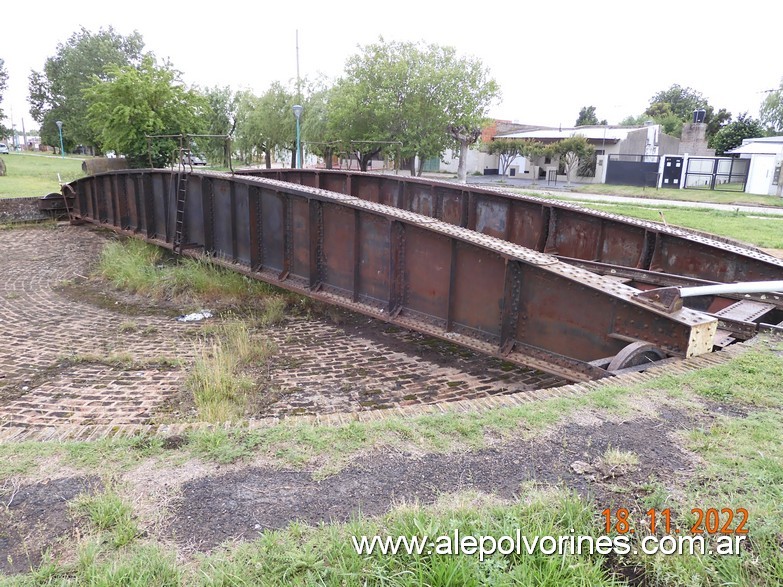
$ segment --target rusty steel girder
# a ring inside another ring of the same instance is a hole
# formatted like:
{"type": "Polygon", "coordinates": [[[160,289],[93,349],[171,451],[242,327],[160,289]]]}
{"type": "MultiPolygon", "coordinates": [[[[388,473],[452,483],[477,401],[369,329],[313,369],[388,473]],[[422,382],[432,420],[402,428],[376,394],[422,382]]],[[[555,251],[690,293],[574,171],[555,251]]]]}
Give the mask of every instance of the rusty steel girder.
{"type": "MultiPolygon", "coordinates": [[[[192,256],[204,255],[225,266],[266,282],[520,364],[550,372],[575,381],[601,377],[609,373],[602,366],[632,343],[653,345],[667,356],[687,357],[711,351],[717,319],[685,308],[670,314],[635,300],[639,290],[560,261],[553,256],[411,211],[307,186],[265,178],[206,172],[179,173],[167,170],[114,171],[82,178],[65,186],[75,194],[73,217],[110,228],[192,256]]],[[[526,228],[537,233],[531,223],[513,229],[521,240],[541,239],[541,234],[525,237],[526,228]]],[[[474,226],[495,221],[481,205],[474,226]]],[[[447,200],[456,206],[455,215],[467,214],[457,200],[447,200]]],[[[453,209],[444,197],[443,211],[453,209]]]]}
{"type": "Polygon", "coordinates": [[[752,248],[715,236],[583,208],[578,205],[509,192],[460,184],[373,173],[311,169],[285,169],[263,170],[237,170],[241,174],[272,178],[349,195],[421,214],[555,256],[570,263],[587,262],[697,279],[712,283],[783,280],[783,261],[752,248]]]}

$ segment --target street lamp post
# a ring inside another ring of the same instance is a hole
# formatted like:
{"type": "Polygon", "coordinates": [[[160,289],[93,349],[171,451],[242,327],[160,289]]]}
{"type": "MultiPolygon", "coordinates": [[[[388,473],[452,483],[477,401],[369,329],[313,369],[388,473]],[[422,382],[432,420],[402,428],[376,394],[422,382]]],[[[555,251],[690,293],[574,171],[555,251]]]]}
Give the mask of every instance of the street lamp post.
{"type": "Polygon", "coordinates": [[[55,122],[58,128],[60,141],[61,153],[61,158],[64,158],[64,153],[63,140],[62,129],[63,123],[59,120],[55,122]]]}
{"type": "Polygon", "coordinates": [[[301,170],[301,161],[300,138],[300,119],[303,108],[301,105],[294,105],[293,110],[296,120],[296,168],[301,170]]]}

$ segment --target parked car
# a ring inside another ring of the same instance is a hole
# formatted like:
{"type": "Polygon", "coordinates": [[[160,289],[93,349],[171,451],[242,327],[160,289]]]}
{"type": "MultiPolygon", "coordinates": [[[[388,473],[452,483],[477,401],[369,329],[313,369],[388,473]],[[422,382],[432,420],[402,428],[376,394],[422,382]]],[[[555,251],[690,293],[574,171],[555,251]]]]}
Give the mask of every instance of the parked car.
{"type": "Polygon", "coordinates": [[[203,158],[190,152],[183,153],[182,162],[183,165],[200,166],[198,165],[205,166],[207,165],[207,161],[203,158]]]}
{"type": "Polygon", "coordinates": [[[6,143],[0,143],[0,154],[9,154],[9,149],[6,143]]]}

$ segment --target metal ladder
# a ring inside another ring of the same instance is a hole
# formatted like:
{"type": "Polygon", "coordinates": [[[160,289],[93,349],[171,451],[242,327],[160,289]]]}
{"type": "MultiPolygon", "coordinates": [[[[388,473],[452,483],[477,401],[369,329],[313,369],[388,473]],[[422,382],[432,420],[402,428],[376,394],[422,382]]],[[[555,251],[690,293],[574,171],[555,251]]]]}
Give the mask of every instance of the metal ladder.
{"type": "Polygon", "coordinates": [[[173,244],[173,251],[178,254],[181,254],[183,245],[183,239],[185,231],[185,209],[187,197],[187,183],[189,174],[183,161],[184,152],[180,148],[178,161],[177,180],[176,214],[175,221],[175,230],[173,244]]]}

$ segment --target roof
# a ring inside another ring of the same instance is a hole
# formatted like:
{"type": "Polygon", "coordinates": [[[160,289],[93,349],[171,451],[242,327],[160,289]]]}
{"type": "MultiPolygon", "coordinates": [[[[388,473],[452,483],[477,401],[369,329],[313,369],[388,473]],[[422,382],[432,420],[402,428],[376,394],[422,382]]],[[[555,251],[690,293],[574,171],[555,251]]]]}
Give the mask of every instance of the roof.
{"type": "Polygon", "coordinates": [[[626,139],[630,132],[637,131],[648,127],[620,127],[598,126],[585,126],[581,127],[562,129],[545,129],[522,132],[516,132],[497,136],[501,138],[526,139],[534,139],[547,141],[553,141],[565,139],[577,135],[581,135],[589,140],[598,141],[617,142],[626,139]]]}
{"type": "Polygon", "coordinates": [[[742,145],[742,146],[726,151],[727,154],[758,154],[775,155],[783,153],[783,141],[778,142],[750,142],[742,145]]]}
{"type": "Polygon", "coordinates": [[[769,137],[760,137],[745,139],[743,139],[743,144],[754,143],[783,143],[783,136],[773,136],[769,137]]]}

